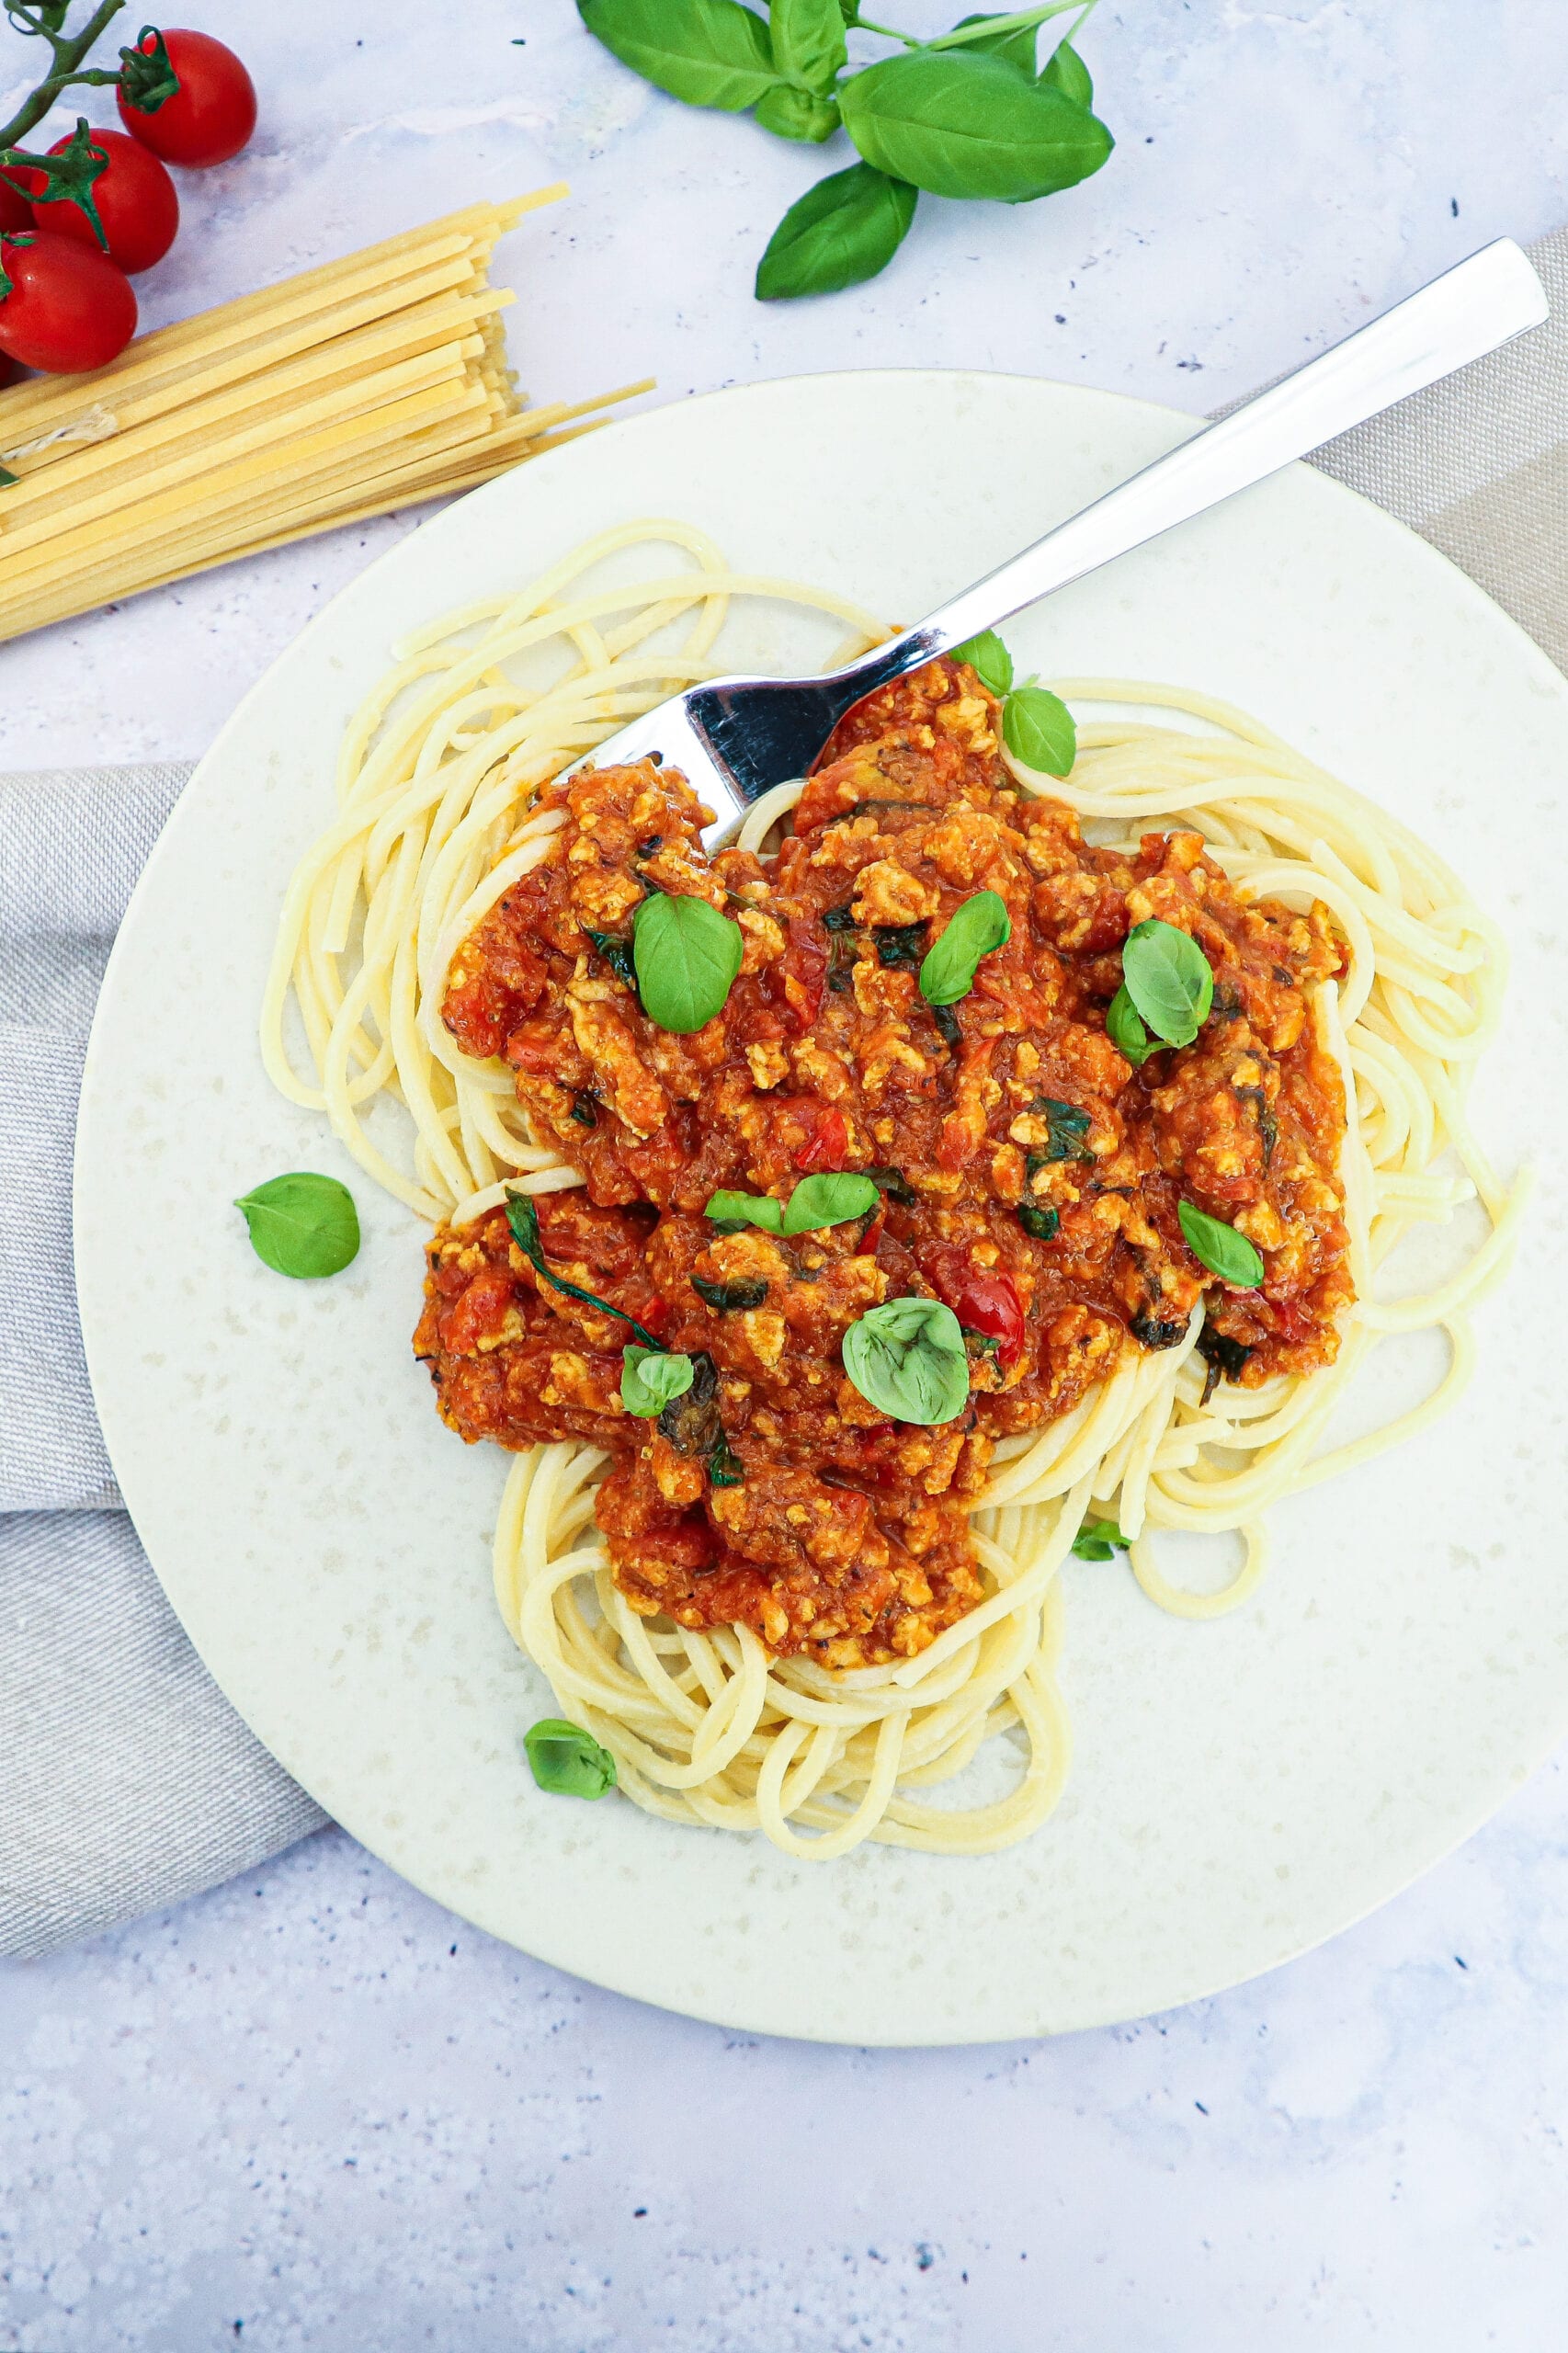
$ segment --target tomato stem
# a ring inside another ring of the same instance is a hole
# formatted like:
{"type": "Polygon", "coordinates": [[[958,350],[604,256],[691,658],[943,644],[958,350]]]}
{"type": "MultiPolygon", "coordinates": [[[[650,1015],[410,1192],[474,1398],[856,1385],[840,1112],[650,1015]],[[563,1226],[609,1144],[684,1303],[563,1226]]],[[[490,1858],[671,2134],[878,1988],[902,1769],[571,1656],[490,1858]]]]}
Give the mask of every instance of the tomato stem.
{"type": "Polygon", "coordinates": [[[19,166],[43,175],[44,186],[30,196],[32,204],[68,201],[75,203],[90,223],[101,252],[108,253],[108,243],[93,194],[93,185],[108,165],[108,153],[92,147],[93,134],[85,119],[80,119],[68,146],[60,154],[37,154],[15,146],[0,146],[0,167],[19,166]]]}
{"type": "Polygon", "coordinates": [[[12,146],[43,119],[65,87],[83,85],[104,85],[119,83],[119,73],[96,69],[80,71],[85,59],[127,0],[100,0],[78,34],[67,37],[62,28],[68,9],[64,0],[5,0],[6,12],[15,29],[28,37],[41,37],[51,43],[54,68],[0,131],[0,148],[12,146]]]}

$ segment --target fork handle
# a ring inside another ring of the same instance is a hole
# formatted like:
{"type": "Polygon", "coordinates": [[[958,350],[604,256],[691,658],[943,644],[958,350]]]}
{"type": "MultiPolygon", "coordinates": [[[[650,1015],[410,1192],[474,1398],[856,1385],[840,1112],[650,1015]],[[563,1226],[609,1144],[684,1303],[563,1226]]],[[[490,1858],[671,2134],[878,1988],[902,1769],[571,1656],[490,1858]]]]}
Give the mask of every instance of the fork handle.
{"type": "Polygon", "coordinates": [[[1336,436],[1546,320],[1550,310],[1539,278],[1517,243],[1504,238],[1487,245],[1378,318],[1110,491],[916,625],[835,676],[885,682],[956,646],[1055,590],[1265,478],[1336,436]]]}

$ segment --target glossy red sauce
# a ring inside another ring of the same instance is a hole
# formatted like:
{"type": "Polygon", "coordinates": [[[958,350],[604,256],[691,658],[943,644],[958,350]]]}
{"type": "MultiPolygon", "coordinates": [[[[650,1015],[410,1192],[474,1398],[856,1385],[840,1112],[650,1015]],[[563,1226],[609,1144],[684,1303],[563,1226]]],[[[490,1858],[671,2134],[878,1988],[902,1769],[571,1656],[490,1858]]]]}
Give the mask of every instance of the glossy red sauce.
{"type": "Polygon", "coordinates": [[[966,1518],[998,1438],[1062,1415],[1131,1351],[1174,1346],[1203,1294],[1214,1368],[1248,1383],[1329,1362],[1350,1288],[1337,1165],[1346,1113],[1338,1068],[1316,1039],[1309,992],[1342,966],[1324,913],[1240,899],[1193,833],[1147,834],[1133,858],[1086,846],[1067,806],[1018,792],[999,756],[997,708],[967,668],[941,662],[859,705],[826,748],[776,858],[701,848],[703,813],[679,776],[647,766],[580,773],[544,797],[568,813],[549,858],[511,889],[458,954],[442,1010],[465,1051],[506,1057],[535,1131],[585,1173],[585,1188],[539,1201],[547,1266],[699,1359],[696,1389],[655,1423],[629,1416],[619,1401],[625,1324],[541,1283],[499,1212],[435,1239],[416,1349],[430,1365],[443,1417],[469,1440],[590,1439],[614,1457],[596,1509],[631,1606],[698,1627],[744,1620],[771,1646],[843,1667],[917,1653],[980,1596],[966,1518]],[[722,1014],[687,1038],[656,1029],[592,934],[629,942],[632,912],[650,887],[702,896],[742,925],[746,959],[722,1014]],[[971,1400],[958,1421],[932,1429],[890,1421],[854,1390],[839,1360],[844,1330],[872,1304],[912,1291],[946,1300],[970,1335],[971,1400]],[[1214,1009],[1195,1044],[1131,1067],[1105,1032],[1127,930],[1153,915],[1189,932],[1215,971],[1214,1009]],[[802,1172],[877,1171],[883,1199],[867,1221],[791,1239],[717,1232],[701,1212],[716,1188],[787,1195],[802,1172]],[[1006,900],[1013,932],[945,1023],[918,994],[919,958],[959,904],[983,889],[1006,900]],[[1182,1198],[1247,1233],[1265,1257],[1261,1290],[1228,1290],[1191,1256],[1176,1219],[1182,1198]],[[1049,1239],[1025,1230],[1019,1206],[1056,1214],[1049,1239]]]}

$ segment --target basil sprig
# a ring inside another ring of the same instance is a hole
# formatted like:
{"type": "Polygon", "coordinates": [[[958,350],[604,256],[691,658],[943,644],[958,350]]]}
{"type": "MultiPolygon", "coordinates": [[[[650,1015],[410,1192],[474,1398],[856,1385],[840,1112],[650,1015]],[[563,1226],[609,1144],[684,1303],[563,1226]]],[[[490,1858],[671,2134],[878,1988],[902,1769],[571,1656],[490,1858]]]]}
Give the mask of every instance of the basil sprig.
{"type": "Polygon", "coordinates": [[[971,993],[981,961],[1010,939],[1012,926],[1006,904],[997,892],[986,889],[961,903],[920,965],[919,991],[929,1004],[938,1006],[953,1004],[971,993]]]}
{"type": "MultiPolygon", "coordinates": [[[[1123,987],[1132,1008],[1149,1031],[1169,1045],[1183,1046],[1193,1042],[1211,1009],[1214,974],[1199,943],[1182,929],[1154,917],[1139,924],[1128,935],[1122,952],[1123,987]]],[[[1121,1043],[1112,1031],[1113,1042],[1121,1043]]]]}
{"type": "Polygon", "coordinates": [[[270,1180],[235,1201],[245,1219],[252,1246],[265,1264],[280,1274],[296,1279],[323,1279],[339,1272],[355,1259],[360,1245],[360,1230],[354,1198],[338,1179],[310,1172],[293,1172],[270,1180]]]}
{"type": "Polygon", "coordinates": [[[1227,1284],[1243,1289],[1256,1288],[1263,1282],[1266,1271],[1263,1259],[1253,1243],[1237,1230],[1182,1199],[1178,1203],[1178,1220],[1187,1245],[1202,1264],[1227,1284]]]}
{"type": "Polygon", "coordinates": [[[1063,43],[1037,72],[1038,27],[1080,5],[1080,0],[1049,0],[1006,16],[968,17],[953,31],[925,40],[861,21],[855,0],[770,0],[767,17],[735,0],[577,0],[584,25],[623,63],[678,100],[731,111],[753,109],[762,128],[794,142],[820,142],[845,127],[862,160],[829,176],[792,206],[770,241],[756,278],[758,299],[779,300],[835,291],[870,278],[886,266],[912,225],[920,188],[945,197],[1022,202],[1070,186],[1102,167],[1114,142],[1089,108],[1094,88],[1082,61],[1063,43]],[[901,44],[901,52],[848,71],[845,26],[901,44]]]}
{"type": "Polygon", "coordinates": [[[621,1402],[630,1413],[647,1419],[657,1415],[671,1401],[686,1392],[692,1385],[694,1371],[691,1356],[628,1344],[623,1353],[620,1389],[621,1402]]]}
{"type": "Polygon", "coordinates": [[[582,1727],[563,1719],[545,1719],[534,1723],[524,1735],[524,1747],[534,1779],[540,1790],[591,1800],[599,1799],[616,1785],[617,1770],[613,1756],[582,1727]]]}
{"type": "Polygon", "coordinates": [[[694,1034],[722,1011],[744,958],[744,940],[739,926],[701,898],[657,892],[639,904],[634,918],[632,949],[640,997],[644,1013],[661,1028],[676,1034],[694,1034]]]}
{"type": "Polygon", "coordinates": [[[846,1329],[841,1345],[844,1367],[856,1390],[881,1413],[920,1427],[948,1423],[962,1411],[969,1397],[970,1370],[963,1332],[952,1310],[938,1301],[911,1294],[874,1307],[846,1329]]]}
{"type": "Polygon", "coordinates": [[[1015,668],[1009,650],[994,631],[987,631],[953,650],[952,659],[972,665],[983,688],[1002,702],[1003,740],[1012,754],[1033,771],[1064,777],[1070,773],[1076,757],[1076,725],[1065,703],[1053,693],[1034,684],[1032,677],[1015,687],[1015,668]]]}
{"type": "Polygon", "coordinates": [[[527,1196],[514,1193],[507,1198],[506,1219],[514,1239],[540,1279],[557,1290],[627,1324],[636,1335],[638,1342],[651,1353],[662,1353],[658,1340],[636,1318],[612,1303],[551,1272],[546,1260],[540,1233],[538,1213],[534,1201],[527,1196]]]}
{"type": "Polygon", "coordinates": [[[1111,1560],[1116,1551],[1128,1549],[1128,1540],[1122,1534],[1117,1522],[1086,1516],[1071,1547],[1072,1553],[1082,1560],[1099,1563],[1111,1560]]]}
{"type": "Polygon", "coordinates": [[[827,1172],[806,1176],[796,1183],[786,1206],[771,1196],[757,1196],[735,1190],[716,1190],[706,1205],[705,1215],[722,1229],[735,1232],[750,1225],[776,1235],[790,1236],[850,1222],[865,1215],[877,1206],[880,1188],[870,1176],[846,1172],[827,1172]]]}

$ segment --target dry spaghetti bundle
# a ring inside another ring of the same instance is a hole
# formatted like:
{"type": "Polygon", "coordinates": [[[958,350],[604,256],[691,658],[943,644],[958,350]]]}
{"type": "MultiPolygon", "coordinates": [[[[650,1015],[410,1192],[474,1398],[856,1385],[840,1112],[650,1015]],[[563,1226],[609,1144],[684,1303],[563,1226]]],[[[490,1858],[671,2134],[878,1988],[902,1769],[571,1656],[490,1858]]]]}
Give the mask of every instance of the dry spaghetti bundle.
{"type": "Polygon", "coordinates": [[[498,314],[515,297],[487,281],[494,244],[527,211],[565,192],[554,186],[505,205],[481,204],[140,339],[118,360],[93,374],[25,383],[0,395],[0,631],[2,640],[228,561],[394,508],[468,488],[587,428],[591,413],[645,386],[627,387],[576,404],[528,408],[509,369],[498,314]]]}

